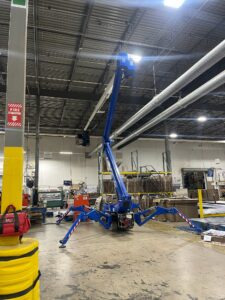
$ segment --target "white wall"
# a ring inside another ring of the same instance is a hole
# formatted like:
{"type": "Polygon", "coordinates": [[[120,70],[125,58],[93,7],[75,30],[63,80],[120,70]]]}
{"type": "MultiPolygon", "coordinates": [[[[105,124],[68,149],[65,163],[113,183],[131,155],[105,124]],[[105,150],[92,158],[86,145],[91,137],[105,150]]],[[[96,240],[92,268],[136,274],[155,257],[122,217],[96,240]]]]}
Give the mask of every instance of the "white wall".
{"type": "MultiPolygon", "coordinates": [[[[181,178],[181,168],[220,168],[225,169],[225,144],[221,143],[205,142],[201,142],[177,141],[175,142],[171,141],[170,144],[171,155],[173,176],[177,178],[181,178]],[[215,159],[219,159],[221,164],[216,164],[215,159]]],[[[131,151],[138,150],[139,158],[139,166],[144,165],[153,165],[156,170],[163,170],[162,154],[165,150],[165,146],[164,141],[156,140],[138,140],[121,150],[123,153],[123,164],[126,169],[130,169],[130,155],[131,151]]]]}
{"type": "MultiPolygon", "coordinates": [[[[90,188],[97,186],[97,158],[91,159],[85,159],[85,151],[89,151],[91,149],[76,145],[75,138],[67,137],[65,138],[61,137],[41,136],[40,141],[40,168],[39,185],[42,187],[56,187],[62,185],[64,180],[71,180],[72,178],[73,183],[78,183],[81,181],[86,181],[90,188]],[[44,156],[44,152],[52,152],[52,159],[43,159],[44,156]],[[67,152],[73,152],[73,155],[62,155],[58,153],[62,151],[67,152]]],[[[26,174],[26,165],[29,165],[28,172],[29,176],[32,172],[34,168],[35,137],[25,138],[25,146],[24,148],[26,152],[25,157],[24,171],[26,174]]],[[[3,156],[4,137],[0,135],[0,157],[3,156]]],[[[100,140],[93,139],[91,143],[93,146],[97,144],[100,140]]],[[[1,170],[3,160],[1,158],[0,163],[0,168],[1,170]]]]}
{"type": "MultiPolygon", "coordinates": [[[[56,187],[62,185],[63,181],[72,179],[73,183],[77,183],[83,180],[87,182],[88,186],[92,188],[97,185],[98,178],[97,175],[97,157],[90,159],[85,158],[85,151],[88,152],[92,149],[99,143],[100,139],[91,139],[91,148],[86,148],[76,145],[75,138],[67,137],[52,137],[42,136],[40,140],[40,186],[45,187],[56,187]],[[53,158],[49,160],[42,159],[44,152],[52,152],[53,158]],[[60,151],[71,151],[75,154],[71,156],[63,155],[58,154],[60,151]]],[[[175,177],[180,177],[181,173],[181,168],[206,168],[217,167],[225,169],[225,144],[200,142],[170,142],[171,148],[173,173],[175,177]],[[220,158],[220,165],[215,164],[216,158],[220,158]]],[[[123,169],[127,170],[131,170],[131,151],[138,150],[139,156],[139,166],[144,165],[153,165],[158,170],[162,170],[162,152],[164,152],[164,141],[154,140],[139,140],[120,150],[123,156],[123,169]]],[[[34,168],[34,149],[35,141],[34,137],[25,138],[25,148],[28,164],[34,168]]],[[[4,156],[3,155],[4,136],[0,136],[0,157],[4,156]]],[[[1,169],[3,160],[0,158],[0,169],[1,169]]]]}

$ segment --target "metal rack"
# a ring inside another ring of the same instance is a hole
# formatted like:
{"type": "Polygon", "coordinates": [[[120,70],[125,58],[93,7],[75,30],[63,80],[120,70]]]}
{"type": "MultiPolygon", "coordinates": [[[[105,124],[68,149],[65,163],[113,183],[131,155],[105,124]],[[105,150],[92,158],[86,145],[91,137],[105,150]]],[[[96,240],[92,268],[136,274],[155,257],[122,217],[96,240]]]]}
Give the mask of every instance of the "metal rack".
{"type": "MultiPolygon", "coordinates": [[[[137,175],[135,176],[140,175],[152,175],[156,174],[163,175],[171,175],[172,173],[172,172],[156,171],[151,171],[153,172],[147,171],[149,172],[142,172],[130,171],[126,171],[124,172],[120,172],[121,175],[137,175]]],[[[111,172],[100,172],[101,175],[111,175],[111,172]]]]}
{"type": "MultiPolygon", "coordinates": [[[[129,184],[129,180],[133,179],[134,178],[138,179],[139,178],[143,178],[143,180],[150,177],[153,179],[152,181],[152,185],[154,185],[154,180],[155,180],[155,185],[158,178],[153,180],[154,176],[156,175],[163,176],[171,175],[172,173],[171,172],[157,171],[138,172],[134,171],[126,171],[120,173],[122,176],[126,177],[126,187],[131,195],[164,195],[168,196],[172,195],[173,191],[171,186],[171,190],[165,191],[157,191],[157,187],[155,190],[151,191],[150,190],[144,191],[139,190],[134,192],[130,191],[129,184]]],[[[103,195],[110,195],[112,196],[116,193],[108,193],[108,192],[104,190],[104,180],[105,176],[107,176],[111,175],[111,172],[99,172],[99,176],[100,194],[103,195]]]]}
{"type": "MultiPolygon", "coordinates": [[[[170,196],[172,193],[172,185],[168,190],[164,190],[161,186],[161,191],[159,185],[163,183],[163,180],[160,183],[159,176],[167,176],[172,174],[172,172],[165,171],[160,171],[156,170],[154,166],[149,164],[150,165],[145,165],[139,166],[139,159],[138,150],[131,152],[131,165],[132,171],[123,171],[119,173],[127,179],[126,182],[126,188],[131,195],[158,195],[162,196],[163,195],[170,196]],[[152,180],[148,182],[147,179],[151,177],[152,180]],[[140,184],[140,188],[136,188],[138,184],[140,184]],[[141,177],[140,183],[138,181],[141,177]],[[135,182],[135,178],[138,180],[135,182]],[[142,178],[144,182],[141,182],[142,178]]],[[[112,182],[108,182],[109,185],[107,190],[105,192],[104,183],[104,179],[108,176],[112,174],[111,171],[106,171],[107,162],[104,160],[102,152],[99,152],[98,161],[98,179],[99,193],[102,195],[108,195],[113,196],[113,189],[112,182]]]]}

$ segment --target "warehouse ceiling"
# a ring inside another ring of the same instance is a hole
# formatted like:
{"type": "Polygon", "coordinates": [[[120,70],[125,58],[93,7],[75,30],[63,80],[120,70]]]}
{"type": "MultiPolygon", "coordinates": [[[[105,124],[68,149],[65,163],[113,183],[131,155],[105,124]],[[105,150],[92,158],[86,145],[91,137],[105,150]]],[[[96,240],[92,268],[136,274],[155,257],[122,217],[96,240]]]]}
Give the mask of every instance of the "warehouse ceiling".
{"type": "MultiPolygon", "coordinates": [[[[126,0],[97,0],[93,1],[77,0],[29,0],[27,71],[26,131],[35,132],[36,98],[40,93],[41,105],[41,133],[53,134],[74,135],[82,131],[95,107],[97,102],[114,73],[115,67],[115,56],[121,51],[140,55],[144,58],[137,67],[135,77],[124,81],[121,90],[114,123],[114,130],[121,125],[144,105],[182,74],[204,55],[213,48],[225,38],[225,1],[217,0],[186,0],[184,6],[179,9],[168,8],[163,5],[163,0],[148,1],[126,0]]],[[[181,138],[195,139],[225,139],[225,95],[223,86],[169,119],[167,123],[167,132],[176,131],[181,138]],[[200,115],[205,115],[210,119],[203,124],[198,124],[195,119],[200,115]]],[[[7,54],[10,11],[10,1],[0,0],[0,126],[4,131],[5,96],[7,72],[7,54]]],[[[179,94],[174,96],[126,132],[124,136],[151,118],[210,78],[211,74],[216,74],[225,68],[224,60],[183,89],[179,94]]],[[[100,136],[103,130],[107,108],[107,103],[102,109],[103,113],[96,115],[89,128],[90,134],[96,136],[100,136]]],[[[145,137],[165,137],[165,124],[160,124],[144,134],[145,137]]]]}

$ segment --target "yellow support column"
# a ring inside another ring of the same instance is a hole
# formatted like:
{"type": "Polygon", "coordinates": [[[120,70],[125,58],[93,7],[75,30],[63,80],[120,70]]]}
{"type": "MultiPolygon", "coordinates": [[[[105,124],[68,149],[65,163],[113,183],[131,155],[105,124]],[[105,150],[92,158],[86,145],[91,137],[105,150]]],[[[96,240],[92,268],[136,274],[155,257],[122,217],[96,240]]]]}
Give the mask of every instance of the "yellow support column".
{"type": "Polygon", "coordinates": [[[200,218],[204,218],[203,202],[202,191],[202,189],[198,189],[198,196],[199,206],[200,214],[200,218]]]}
{"type": "MultiPolygon", "coordinates": [[[[6,116],[4,158],[3,181],[1,209],[1,213],[4,213],[8,205],[14,205],[17,210],[22,210],[23,175],[24,137],[25,111],[26,62],[28,5],[28,0],[11,0],[11,8],[9,38],[7,74],[6,116]]],[[[40,300],[40,296],[39,279],[40,275],[38,263],[38,240],[23,238],[21,244],[18,237],[12,237],[0,237],[0,299],[40,300]]]]}
{"type": "Polygon", "coordinates": [[[2,197],[1,214],[5,211],[8,205],[13,204],[17,210],[22,210],[22,192],[23,186],[22,188],[23,180],[23,162],[24,152],[23,147],[4,147],[4,171],[2,191],[2,197]]]}
{"type": "MultiPolygon", "coordinates": [[[[8,206],[9,205],[14,205],[18,211],[22,209],[22,195],[23,173],[23,160],[24,152],[23,147],[4,147],[4,172],[2,190],[1,214],[3,214],[8,206]]],[[[0,239],[0,245],[16,245],[19,241],[18,237],[5,237],[0,239]]]]}

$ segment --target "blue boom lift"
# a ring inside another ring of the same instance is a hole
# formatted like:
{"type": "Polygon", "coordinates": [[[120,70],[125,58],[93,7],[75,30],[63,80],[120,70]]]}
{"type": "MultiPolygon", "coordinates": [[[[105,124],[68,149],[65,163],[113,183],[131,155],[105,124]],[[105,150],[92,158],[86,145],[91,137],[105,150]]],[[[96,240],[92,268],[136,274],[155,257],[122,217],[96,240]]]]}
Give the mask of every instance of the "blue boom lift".
{"type": "Polygon", "coordinates": [[[60,242],[60,247],[64,248],[74,230],[78,226],[81,221],[85,221],[88,219],[98,222],[106,229],[121,230],[127,230],[133,228],[135,221],[140,227],[155,217],[162,214],[177,214],[187,222],[193,230],[198,231],[200,230],[184,215],[174,207],[172,208],[167,208],[156,206],[145,210],[141,210],[140,206],[132,202],[131,197],[128,193],[116,163],[111,147],[110,134],[112,126],[113,117],[118,96],[122,79],[133,76],[135,69],[135,64],[128,54],[124,53],[120,53],[117,58],[117,66],[111,98],[103,137],[103,149],[105,154],[109,161],[112,173],[118,199],[117,203],[98,203],[94,208],[86,206],[70,207],[65,214],[58,219],[56,223],[59,225],[63,219],[67,216],[70,211],[79,211],[80,213],[78,217],[74,222],[63,239],[60,242]]]}

